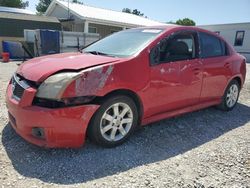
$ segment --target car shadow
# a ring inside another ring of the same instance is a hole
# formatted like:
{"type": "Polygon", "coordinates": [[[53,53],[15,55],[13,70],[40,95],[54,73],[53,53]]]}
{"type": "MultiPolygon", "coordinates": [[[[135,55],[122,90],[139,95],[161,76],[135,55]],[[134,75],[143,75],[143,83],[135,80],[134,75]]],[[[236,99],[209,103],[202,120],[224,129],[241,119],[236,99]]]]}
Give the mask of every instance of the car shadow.
{"type": "Polygon", "coordinates": [[[14,132],[10,125],[6,125],[2,133],[2,143],[15,169],[22,175],[28,177],[36,178],[49,183],[66,184],[66,185],[84,182],[108,176],[128,170],[133,168],[167,159],[178,155],[200,146],[232,130],[242,126],[246,123],[250,121],[250,107],[243,104],[238,104],[234,110],[229,112],[223,112],[214,108],[210,108],[196,112],[191,113],[178,117],[160,121],[149,126],[144,127],[135,133],[128,142],[116,148],[108,149],[99,147],[87,142],[85,146],[79,149],[45,149],[37,147],[26,142],[14,132]]]}

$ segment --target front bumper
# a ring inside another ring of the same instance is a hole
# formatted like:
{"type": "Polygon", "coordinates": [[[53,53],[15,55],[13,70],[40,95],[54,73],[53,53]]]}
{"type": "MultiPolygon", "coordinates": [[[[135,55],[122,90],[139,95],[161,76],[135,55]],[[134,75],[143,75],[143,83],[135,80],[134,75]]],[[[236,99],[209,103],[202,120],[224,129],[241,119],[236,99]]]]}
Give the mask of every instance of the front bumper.
{"type": "Polygon", "coordinates": [[[8,110],[9,116],[9,120],[12,126],[19,135],[29,142],[36,145],[45,147],[54,148],[62,148],[69,147],[73,148],[82,146],[85,141],[87,127],[91,118],[99,106],[97,105],[85,105],[79,106],[54,109],[45,108],[36,106],[32,106],[32,102],[36,92],[36,90],[32,88],[25,89],[21,99],[19,100],[14,99],[12,95],[12,86],[13,85],[9,84],[7,90],[6,99],[6,103],[8,110]],[[42,128],[44,131],[44,138],[40,138],[33,136],[32,131],[33,128],[42,128]]]}

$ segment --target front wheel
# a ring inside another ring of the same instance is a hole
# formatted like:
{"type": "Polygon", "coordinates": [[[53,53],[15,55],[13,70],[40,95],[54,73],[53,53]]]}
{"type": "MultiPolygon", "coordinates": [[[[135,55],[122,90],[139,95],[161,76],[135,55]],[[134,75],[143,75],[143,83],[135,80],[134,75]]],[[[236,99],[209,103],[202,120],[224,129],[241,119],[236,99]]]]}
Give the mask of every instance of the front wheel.
{"type": "Polygon", "coordinates": [[[89,125],[88,131],[88,135],[91,140],[100,145],[107,147],[113,147],[119,145],[125,141],[133,131],[137,124],[138,120],[138,113],[136,105],[132,99],[126,96],[114,96],[108,98],[100,107],[96,113],[93,117],[89,125]]]}
{"type": "Polygon", "coordinates": [[[226,90],[222,99],[222,101],[220,105],[219,104],[219,108],[225,111],[229,111],[233,109],[237,103],[240,91],[240,87],[238,82],[236,80],[232,80],[229,84],[226,90]]]}

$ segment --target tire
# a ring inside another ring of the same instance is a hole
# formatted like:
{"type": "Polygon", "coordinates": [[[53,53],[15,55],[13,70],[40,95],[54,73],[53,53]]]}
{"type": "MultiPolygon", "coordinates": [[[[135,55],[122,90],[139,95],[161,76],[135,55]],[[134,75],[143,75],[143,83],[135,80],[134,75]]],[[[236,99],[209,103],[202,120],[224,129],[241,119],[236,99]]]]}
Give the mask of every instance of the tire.
{"type": "Polygon", "coordinates": [[[227,87],[224,94],[222,98],[221,104],[217,107],[220,109],[224,111],[230,111],[236,106],[238,99],[240,91],[240,87],[238,81],[234,80],[232,80],[227,87]]]}
{"type": "Polygon", "coordinates": [[[138,122],[138,111],[136,106],[133,100],[129,97],[121,95],[116,96],[112,96],[108,98],[102,103],[100,107],[97,111],[92,118],[88,127],[88,136],[90,140],[99,145],[106,147],[114,147],[124,143],[133,132],[138,122]]]}

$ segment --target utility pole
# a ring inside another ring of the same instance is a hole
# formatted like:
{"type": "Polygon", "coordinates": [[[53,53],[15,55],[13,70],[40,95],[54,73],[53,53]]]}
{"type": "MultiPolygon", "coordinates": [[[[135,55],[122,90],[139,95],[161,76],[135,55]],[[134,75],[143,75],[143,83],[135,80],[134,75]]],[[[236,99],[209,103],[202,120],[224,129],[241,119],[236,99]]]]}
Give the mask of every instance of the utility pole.
{"type": "Polygon", "coordinates": [[[70,19],[70,15],[69,2],[71,0],[68,0],[68,19],[70,19]]]}

